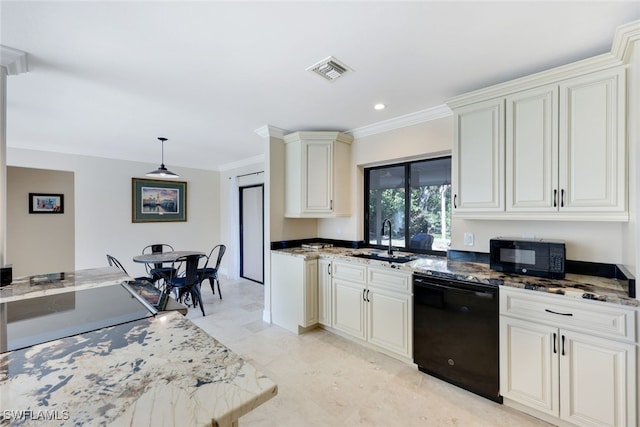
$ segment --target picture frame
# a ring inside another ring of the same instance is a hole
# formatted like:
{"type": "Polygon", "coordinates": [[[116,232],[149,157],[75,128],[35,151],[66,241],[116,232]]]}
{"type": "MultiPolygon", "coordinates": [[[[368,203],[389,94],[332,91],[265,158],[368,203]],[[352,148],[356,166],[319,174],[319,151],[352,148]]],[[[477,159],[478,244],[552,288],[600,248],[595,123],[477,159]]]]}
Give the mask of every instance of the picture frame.
{"type": "Polygon", "coordinates": [[[170,181],[136,178],[132,178],[132,223],[153,222],[187,222],[187,182],[181,181],[170,181]]]}
{"type": "Polygon", "coordinates": [[[29,193],[29,214],[64,214],[64,194],[40,193],[29,193]]]}

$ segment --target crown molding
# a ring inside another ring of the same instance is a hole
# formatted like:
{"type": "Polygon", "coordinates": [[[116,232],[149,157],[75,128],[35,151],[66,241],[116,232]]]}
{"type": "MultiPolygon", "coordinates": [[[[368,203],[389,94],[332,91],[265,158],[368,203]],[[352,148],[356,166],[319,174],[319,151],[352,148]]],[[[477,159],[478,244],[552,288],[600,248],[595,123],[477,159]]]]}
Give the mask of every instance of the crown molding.
{"type": "Polygon", "coordinates": [[[382,133],[401,128],[445,117],[451,116],[453,111],[445,104],[438,106],[401,116],[351,130],[344,133],[353,135],[354,138],[361,138],[372,135],[382,133]]]}
{"type": "Polygon", "coordinates": [[[283,129],[270,125],[265,125],[253,131],[257,134],[263,138],[273,137],[283,139],[285,134],[291,133],[289,130],[283,129]]]}
{"type": "Polygon", "coordinates": [[[453,109],[458,107],[514,92],[527,88],[549,84],[581,74],[585,74],[623,65],[628,61],[632,50],[631,46],[635,41],[640,40],[640,19],[618,27],[615,33],[611,51],[606,53],[523,77],[460,95],[447,100],[446,104],[453,109]]]}
{"type": "Polygon", "coordinates": [[[25,52],[2,45],[0,45],[0,66],[7,68],[7,75],[15,75],[28,72],[28,65],[27,56],[26,52],[25,52]]]}
{"type": "Polygon", "coordinates": [[[617,28],[612,45],[611,54],[624,63],[628,63],[629,61],[632,50],[631,48],[633,43],[640,40],[640,19],[620,26],[617,28]]]}

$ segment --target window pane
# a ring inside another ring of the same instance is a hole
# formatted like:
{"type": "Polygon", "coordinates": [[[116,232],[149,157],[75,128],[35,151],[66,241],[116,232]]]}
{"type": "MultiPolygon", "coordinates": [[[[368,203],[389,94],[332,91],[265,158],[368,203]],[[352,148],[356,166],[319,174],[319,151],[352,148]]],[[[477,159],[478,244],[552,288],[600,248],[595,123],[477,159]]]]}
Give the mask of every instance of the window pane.
{"type": "Polygon", "coordinates": [[[450,226],[451,208],[450,198],[451,194],[451,158],[443,158],[412,163],[410,167],[411,184],[410,189],[410,218],[409,222],[410,248],[414,249],[447,251],[451,238],[450,226]]]}
{"type": "Polygon", "coordinates": [[[389,230],[385,228],[383,237],[382,230],[382,224],[385,219],[389,219],[392,224],[392,246],[397,247],[405,247],[405,220],[404,216],[405,208],[405,166],[393,166],[369,170],[369,221],[368,240],[370,244],[383,245],[389,245],[389,230]]]}

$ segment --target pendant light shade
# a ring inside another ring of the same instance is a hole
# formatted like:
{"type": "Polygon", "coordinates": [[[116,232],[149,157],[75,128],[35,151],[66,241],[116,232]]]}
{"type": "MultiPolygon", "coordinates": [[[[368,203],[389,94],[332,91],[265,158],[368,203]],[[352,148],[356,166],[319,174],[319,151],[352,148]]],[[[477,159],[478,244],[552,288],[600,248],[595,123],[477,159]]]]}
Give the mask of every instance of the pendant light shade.
{"type": "Polygon", "coordinates": [[[168,139],[163,137],[156,138],[161,141],[162,147],[162,153],[161,164],[159,168],[153,171],[147,173],[146,176],[150,177],[163,178],[178,178],[180,176],[168,170],[167,169],[164,164],[164,142],[168,139]]]}

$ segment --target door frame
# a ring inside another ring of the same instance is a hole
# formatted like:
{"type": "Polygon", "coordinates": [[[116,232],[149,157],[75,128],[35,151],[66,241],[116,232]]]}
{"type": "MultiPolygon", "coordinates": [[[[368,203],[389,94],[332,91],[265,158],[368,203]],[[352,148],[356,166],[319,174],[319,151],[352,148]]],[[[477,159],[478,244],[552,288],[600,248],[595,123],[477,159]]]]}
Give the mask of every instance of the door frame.
{"type": "Polygon", "coordinates": [[[253,184],[238,187],[239,195],[239,240],[240,254],[239,277],[264,285],[265,267],[264,241],[265,237],[265,219],[264,196],[264,183],[260,183],[258,184],[253,184]],[[243,219],[243,190],[249,188],[254,188],[256,187],[261,187],[262,199],[261,197],[262,205],[262,213],[261,217],[262,223],[261,246],[262,252],[262,282],[249,278],[243,276],[244,271],[243,266],[244,251],[243,232],[244,228],[243,219]]]}

